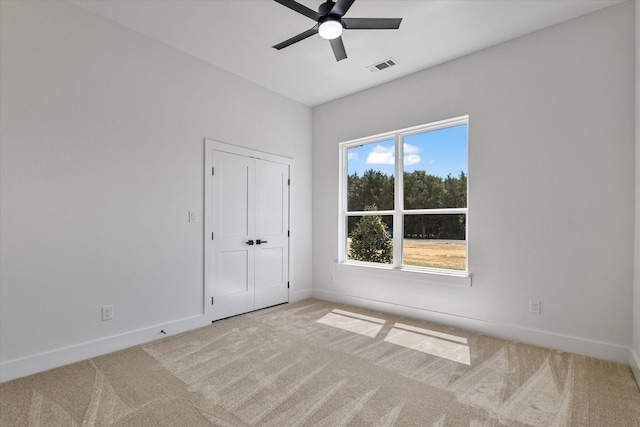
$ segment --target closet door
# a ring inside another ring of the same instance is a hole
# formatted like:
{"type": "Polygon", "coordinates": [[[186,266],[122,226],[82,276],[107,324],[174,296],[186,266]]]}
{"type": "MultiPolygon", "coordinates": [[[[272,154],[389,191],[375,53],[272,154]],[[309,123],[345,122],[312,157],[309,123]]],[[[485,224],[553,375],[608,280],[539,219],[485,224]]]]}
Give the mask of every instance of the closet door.
{"type": "Polygon", "coordinates": [[[255,175],[254,159],[242,156],[214,150],[213,157],[213,201],[212,205],[213,213],[212,278],[213,311],[215,320],[251,311],[255,309],[254,294],[254,253],[255,243],[254,239],[255,207],[254,189],[255,175]]]}
{"type": "Polygon", "coordinates": [[[205,278],[206,284],[205,295],[211,295],[211,305],[212,321],[289,301],[289,164],[216,150],[211,150],[211,181],[205,185],[209,199],[204,201],[210,212],[210,230],[205,226],[206,238],[212,239],[205,248],[205,278]]]}
{"type": "Polygon", "coordinates": [[[256,159],[256,185],[255,234],[256,238],[255,259],[255,309],[267,307],[288,301],[288,277],[289,239],[288,235],[289,219],[289,166],[284,164],[256,159]]]}

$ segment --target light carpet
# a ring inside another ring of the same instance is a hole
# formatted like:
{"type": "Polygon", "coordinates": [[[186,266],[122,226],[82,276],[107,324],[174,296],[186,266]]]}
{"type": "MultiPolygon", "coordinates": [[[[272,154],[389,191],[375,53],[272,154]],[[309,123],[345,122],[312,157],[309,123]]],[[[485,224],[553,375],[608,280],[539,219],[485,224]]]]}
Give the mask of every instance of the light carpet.
{"type": "Polygon", "coordinates": [[[640,393],[629,366],[510,341],[425,322],[343,305],[313,299],[287,304],[216,322],[210,326],[16,380],[0,384],[0,426],[333,426],[603,426],[640,426],[640,393]]]}

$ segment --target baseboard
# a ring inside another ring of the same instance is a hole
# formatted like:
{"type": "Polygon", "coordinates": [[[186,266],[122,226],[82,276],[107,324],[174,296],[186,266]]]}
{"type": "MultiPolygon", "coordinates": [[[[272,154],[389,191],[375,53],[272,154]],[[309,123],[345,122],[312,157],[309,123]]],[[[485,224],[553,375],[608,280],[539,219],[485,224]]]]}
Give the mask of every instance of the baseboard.
{"type": "Polygon", "coordinates": [[[0,364],[0,383],[84,360],[145,343],[211,324],[203,315],[199,315],[142,329],[70,346],[27,357],[6,362],[0,364]]]}
{"type": "Polygon", "coordinates": [[[635,377],[637,383],[639,388],[640,388],[640,355],[633,349],[631,349],[630,354],[629,363],[631,367],[635,377]]]}
{"type": "Polygon", "coordinates": [[[303,289],[305,290],[294,291],[290,292],[290,301],[291,303],[300,301],[305,299],[312,298],[313,294],[312,293],[312,289],[303,289]]]}
{"type": "MultiPolygon", "coordinates": [[[[581,338],[563,335],[511,325],[443,313],[429,311],[424,309],[354,296],[324,290],[314,289],[313,296],[319,299],[357,306],[407,317],[411,317],[498,337],[587,356],[628,364],[630,356],[630,348],[581,338]]],[[[640,378],[637,373],[636,379],[640,378]]]]}

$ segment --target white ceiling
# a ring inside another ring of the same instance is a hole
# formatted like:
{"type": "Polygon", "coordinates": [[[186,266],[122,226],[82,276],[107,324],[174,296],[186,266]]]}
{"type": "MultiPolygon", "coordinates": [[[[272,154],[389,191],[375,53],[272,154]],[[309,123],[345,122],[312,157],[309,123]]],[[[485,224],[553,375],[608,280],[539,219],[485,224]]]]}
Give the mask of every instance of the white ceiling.
{"type": "MultiPolygon", "coordinates": [[[[348,58],[337,63],[328,42],[316,35],[279,51],[272,46],[314,26],[314,21],[270,0],[68,0],[77,5],[306,105],[314,106],[418,71],[505,41],[624,1],[618,0],[356,0],[345,17],[404,18],[399,30],[347,30],[342,34],[348,58]],[[397,66],[378,72],[370,72],[368,67],[391,56],[398,62],[397,66]]],[[[316,11],[323,0],[300,0],[302,4],[316,11]]]]}

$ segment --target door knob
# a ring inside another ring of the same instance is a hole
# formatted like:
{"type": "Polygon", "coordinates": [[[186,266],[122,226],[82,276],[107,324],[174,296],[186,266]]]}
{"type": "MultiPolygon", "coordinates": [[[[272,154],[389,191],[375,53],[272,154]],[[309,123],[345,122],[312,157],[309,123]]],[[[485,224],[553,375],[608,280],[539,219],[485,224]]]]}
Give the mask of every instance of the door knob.
{"type": "Polygon", "coordinates": [[[246,242],[246,244],[252,246],[250,245],[254,245],[254,240],[250,240],[246,242]]]}
{"type": "Polygon", "coordinates": [[[259,238],[256,242],[257,245],[259,245],[263,243],[269,243],[265,240],[260,240],[259,238]]]}

